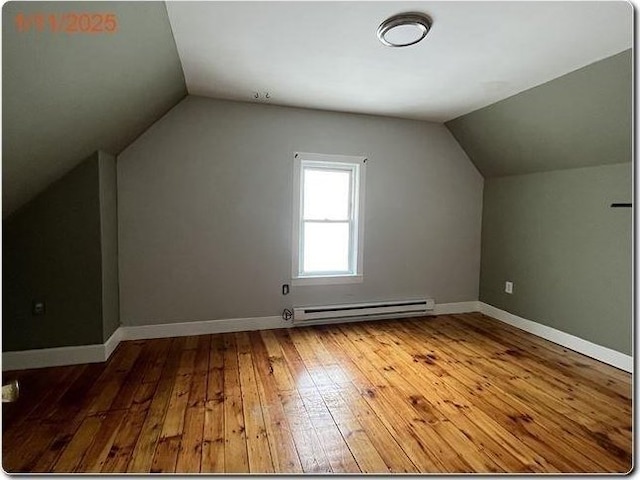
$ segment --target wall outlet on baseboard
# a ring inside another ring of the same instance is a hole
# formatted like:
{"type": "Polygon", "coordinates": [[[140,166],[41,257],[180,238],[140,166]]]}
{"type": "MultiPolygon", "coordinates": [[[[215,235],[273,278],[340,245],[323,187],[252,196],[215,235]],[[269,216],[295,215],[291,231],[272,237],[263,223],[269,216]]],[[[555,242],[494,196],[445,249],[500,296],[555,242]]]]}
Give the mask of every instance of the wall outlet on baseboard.
{"type": "Polygon", "coordinates": [[[509,281],[506,281],[505,284],[505,292],[509,294],[512,294],[513,292],[513,282],[509,281]]]}
{"type": "Polygon", "coordinates": [[[34,300],[32,303],[32,315],[44,315],[46,312],[46,305],[44,301],[40,300],[34,300]]]}

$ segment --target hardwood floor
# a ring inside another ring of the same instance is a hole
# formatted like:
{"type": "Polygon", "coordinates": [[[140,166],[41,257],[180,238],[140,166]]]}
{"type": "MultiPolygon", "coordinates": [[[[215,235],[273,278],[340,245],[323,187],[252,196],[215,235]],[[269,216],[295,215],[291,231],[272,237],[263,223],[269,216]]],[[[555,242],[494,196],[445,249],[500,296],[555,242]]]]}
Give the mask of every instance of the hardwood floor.
{"type": "Polygon", "coordinates": [[[630,375],[479,314],[468,314],[254,332],[123,342],[107,363],[42,369],[4,374],[4,381],[19,377],[21,384],[20,402],[3,405],[3,468],[8,472],[550,472],[628,472],[632,464],[632,412],[630,375]]]}

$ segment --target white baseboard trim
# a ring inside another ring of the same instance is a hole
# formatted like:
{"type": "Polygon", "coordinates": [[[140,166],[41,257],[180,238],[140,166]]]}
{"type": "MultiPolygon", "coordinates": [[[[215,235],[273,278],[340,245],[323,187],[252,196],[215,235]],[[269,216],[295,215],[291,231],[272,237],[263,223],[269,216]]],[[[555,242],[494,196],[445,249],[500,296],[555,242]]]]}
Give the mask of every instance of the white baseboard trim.
{"type": "MultiPolygon", "coordinates": [[[[137,326],[120,326],[104,344],[81,346],[52,348],[2,353],[2,370],[18,370],[67,365],[102,362],[108,359],[121,341],[209,334],[284,328],[289,328],[293,325],[277,316],[264,317],[242,318],[137,326]]],[[[480,301],[439,304],[427,315],[440,315],[473,312],[477,311],[518,328],[628,372],[633,371],[633,358],[629,356],[544,325],[517,316],[480,301]]],[[[328,320],[309,323],[315,325],[336,323],[328,320]]]]}
{"type": "Polygon", "coordinates": [[[69,365],[102,362],[106,360],[105,353],[105,344],[96,344],[92,345],[50,348],[19,351],[2,352],[2,370],[6,371],[69,365]]]}
{"type": "Polygon", "coordinates": [[[434,310],[427,315],[441,315],[450,314],[467,313],[477,311],[479,311],[478,301],[468,301],[466,302],[449,303],[441,304],[436,304],[434,310]]]}
{"type": "MultiPolygon", "coordinates": [[[[289,328],[293,326],[291,322],[284,321],[280,316],[261,317],[228,319],[150,325],[142,326],[121,326],[122,336],[121,340],[132,340],[186,336],[233,332],[289,328]]],[[[478,301],[455,303],[437,304],[431,314],[463,313],[478,310],[478,301]]],[[[305,323],[296,326],[327,324],[336,322],[329,320],[305,323]]],[[[397,318],[398,316],[387,315],[379,318],[397,318]]]]}
{"type": "Polygon", "coordinates": [[[104,362],[109,358],[115,349],[122,340],[122,329],[120,326],[104,344],[99,344],[65,347],[49,348],[10,352],[2,352],[2,371],[20,370],[79,364],[94,363],[104,362]]]}
{"type": "MultiPolygon", "coordinates": [[[[242,318],[135,326],[120,326],[104,344],[68,347],[51,348],[12,352],[2,352],[2,371],[19,370],[88,363],[94,363],[106,361],[115,350],[121,341],[173,337],[282,328],[291,328],[293,323],[284,321],[280,316],[264,317],[242,318]]],[[[437,304],[431,313],[432,315],[478,311],[477,301],[459,303],[437,304]]],[[[333,323],[329,320],[315,322],[312,324],[333,323]]]]}
{"type": "Polygon", "coordinates": [[[284,321],[281,317],[275,316],[262,317],[227,319],[150,325],[140,326],[123,326],[119,328],[122,330],[122,340],[132,340],[160,338],[186,336],[233,332],[287,328],[291,326],[291,323],[284,321]]]}
{"type": "Polygon", "coordinates": [[[292,323],[284,321],[281,317],[266,317],[242,318],[151,325],[143,326],[120,326],[104,344],[67,347],[49,348],[11,352],[2,352],[2,370],[7,371],[101,362],[107,361],[121,341],[222,333],[281,328],[289,328],[292,323]]]}
{"type": "Polygon", "coordinates": [[[119,326],[113,333],[109,339],[103,344],[104,350],[104,361],[108,360],[111,355],[115,350],[119,344],[123,339],[123,328],[119,326]]]}
{"type": "Polygon", "coordinates": [[[633,357],[564,332],[518,316],[490,305],[483,302],[477,302],[479,311],[486,315],[513,326],[560,345],[630,373],[633,373],[633,357]]]}

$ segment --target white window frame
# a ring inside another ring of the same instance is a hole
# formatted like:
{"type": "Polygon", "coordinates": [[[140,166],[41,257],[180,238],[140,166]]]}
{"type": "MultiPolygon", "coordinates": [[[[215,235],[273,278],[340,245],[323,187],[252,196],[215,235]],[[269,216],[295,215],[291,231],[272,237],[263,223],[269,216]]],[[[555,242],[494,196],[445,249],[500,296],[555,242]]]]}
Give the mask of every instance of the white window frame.
{"type": "Polygon", "coordinates": [[[365,177],[366,157],[296,152],[294,158],[293,218],[292,243],[293,260],[292,265],[292,285],[327,285],[357,283],[363,283],[363,254],[365,187],[365,177]],[[302,177],[304,168],[316,168],[330,170],[348,170],[352,172],[350,218],[350,232],[351,244],[349,250],[350,272],[302,272],[302,265],[304,242],[302,229],[304,221],[302,217],[303,209],[303,186],[302,177]]]}

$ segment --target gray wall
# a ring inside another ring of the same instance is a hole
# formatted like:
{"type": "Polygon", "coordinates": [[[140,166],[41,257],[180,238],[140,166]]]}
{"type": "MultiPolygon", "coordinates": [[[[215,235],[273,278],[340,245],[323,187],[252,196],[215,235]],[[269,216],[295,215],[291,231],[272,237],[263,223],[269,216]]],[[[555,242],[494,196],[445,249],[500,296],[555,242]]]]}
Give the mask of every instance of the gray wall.
{"type": "Polygon", "coordinates": [[[99,151],[99,184],[100,206],[101,240],[102,303],[103,323],[103,340],[107,340],[119,326],[118,258],[117,237],[117,177],[115,156],[99,151]]]}
{"type": "Polygon", "coordinates": [[[543,171],[628,162],[632,160],[632,71],[633,67],[631,49],[623,52],[451,121],[446,124],[474,163],[485,177],[513,175],[543,171]]]}
{"type": "Polygon", "coordinates": [[[117,201],[115,156],[102,152],[97,152],[3,221],[3,351],[12,351],[66,346],[100,344],[107,340],[119,325],[117,253],[117,201]],[[32,315],[32,303],[35,299],[47,302],[45,315],[32,315]]]}
{"type": "Polygon", "coordinates": [[[482,232],[482,259],[480,297],[482,301],[520,316],[627,354],[632,352],[632,210],[627,208],[609,208],[612,202],[632,202],[632,182],[631,163],[621,164],[489,179],[485,181],[482,232]],[[513,295],[504,293],[504,284],[508,280],[515,282],[513,295]]]}
{"type": "Polygon", "coordinates": [[[117,154],[186,95],[185,81],[164,2],[33,2],[11,1],[2,6],[2,116],[2,197],[3,217],[12,212],[95,151],[102,150],[117,154]],[[34,28],[24,32],[18,32],[15,21],[18,12],[28,16],[38,13],[59,15],[71,12],[93,12],[116,15],[118,29],[114,34],[52,33],[48,26],[41,33],[34,28]]]}
{"type": "Polygon", "coordinates": [[[190,95],[118,156],[118,206],[121,321],[126,325],[135,325],[259,316],[281,315],[282,308],[301,305],[390,299],[430,295],[439,303],[477,300],[480,257],[480,231],[483,179],[444,126],[423,122],[205,99],[190,95]],[[280,286],[291,281],[292,171],[294,151],[367,156],[364,255],[364,283],[357,285],[292,287],[291,295],[281,296],[280,286]]]}
{"type": "Polygon", "coordinates": [[[94,154],[3,222],[3,291],[2,342],[4,351],[103,343],[101,286],[100,205],[98,186],[99,168],[98,155],[94,154]],[[32,316],[32,301],[37,299],[46,301],[46,315],[32,316]]]}

